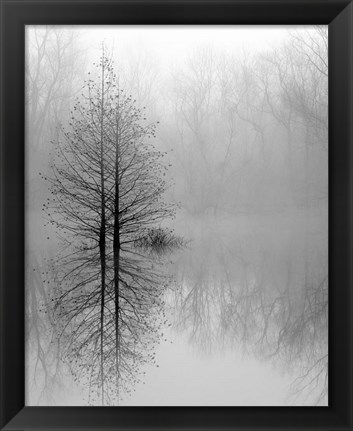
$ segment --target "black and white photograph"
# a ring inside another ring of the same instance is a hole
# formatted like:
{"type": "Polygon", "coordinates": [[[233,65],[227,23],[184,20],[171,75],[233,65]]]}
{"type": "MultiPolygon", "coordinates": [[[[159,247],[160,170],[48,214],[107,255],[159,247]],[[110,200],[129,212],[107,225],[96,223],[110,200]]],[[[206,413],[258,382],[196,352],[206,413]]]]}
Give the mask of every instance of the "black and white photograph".
{"type": "Polygon", "coordinates": [[[93,26],[25,25],[25,406],[251,406],[328,406],[328,25],[211,25],[139,25],[93,26]]]}

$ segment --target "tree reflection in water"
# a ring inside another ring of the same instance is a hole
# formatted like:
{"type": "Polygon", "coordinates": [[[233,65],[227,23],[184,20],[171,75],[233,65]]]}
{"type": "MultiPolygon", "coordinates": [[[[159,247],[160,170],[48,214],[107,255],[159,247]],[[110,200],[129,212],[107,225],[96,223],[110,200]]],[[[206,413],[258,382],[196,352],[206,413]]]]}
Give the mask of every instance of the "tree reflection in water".
{"type": "Polygon", "coordinates": [[[288,228],[288,223],[275,229],[258,229],[256,223],[245,232],[229,234],[229,230],[223,234],[214,226],[202,226],[188,249],[181,252],[175,264],[178,283],[171,305],[174,310],[175,328],[188,334],[190,342],[204,353],[211,353],[216,350],[237,349],[241,346],[243,353],[265,361],[271,361],[282,370],[289,373],[292,379],[290,403],[327,405],[328,379],[328,294],[327,235],[324,228],[317,226],[314,218],[311,224],[305,221],[295,227],[288,228]]]}
{"type": "Polygon", "coordinates": [[[87,389],[88,398],[87,403],[92,406],[99,404],[103,380],[106,405],[117,405],[135,391],[135,385],[144,379],[143,365],[157,365],[155,359],[155,348],[161,341],[161,329],[166,322],[164,294],[170,278],[163,270],[162,264],[165,258],[140,248],[126,246],[122,249],[119,273],[120,292],[119,321],[119,349],[116,353],[115,336],[114,291],[112,275],[108,271],[109,281],[106,294],[104,328],[104,372],[102,376],[100,365],[99,333],[100,329],[97,317],[98,313],[99,289],[92,288],[92,284],[85,281],[93,275],[85,273],[78,274],[74,288],[64,290],[64,293],[57,292],[53,299],[55,306],[56,319],[60,324],[59,337],[62,348],[62,358],[79,386],[87,389]]]}

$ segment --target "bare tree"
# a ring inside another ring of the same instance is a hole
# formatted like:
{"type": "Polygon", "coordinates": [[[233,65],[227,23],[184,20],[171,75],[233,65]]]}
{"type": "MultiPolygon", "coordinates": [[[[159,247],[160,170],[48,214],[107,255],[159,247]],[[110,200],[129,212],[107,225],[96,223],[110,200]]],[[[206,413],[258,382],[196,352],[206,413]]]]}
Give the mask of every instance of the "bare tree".
{"type": "Polygon", "coordinates": [[[166,168],[162,162],[163,154],[145,141],[155,136],[156,124],[142,125],[146,121],[144,110],[136,107],[136,101],[119,87],[119,81],[104,51],[97,67],[99,71],[97,79],[88,78],[83,94],[74,106],[68,130],[62,129],[63,141],[56,142],[57,158],[53,164],[53,175],[49,180],[53,199],[43,209],[49,213],[50,221],[60,232],[65,249],[62,256],[64,293],[57,298],[55,305],[64,324],[64,332],[68,327],[72,332],[68,334],[68,358],[73,350],[90,352],[91,368],[82,359],[83,354],[79,352],[78,367],[81,372],[90,368],[89,386],[99,386],[102,405],[113,400],[111,393],[104,385],[111,387],[112,366],[115,371],[115,389],[119,391],[119,380],[123,373],[132,373],[131,362],[137,359],[136,344],[145,345],[145,341],[140,342],[140,333],[149,328],[152,334],[152,323],[148,322],[156,307],[160,312],[161,297],[165,282],[157,269],[145,267],[150,260],[136,248],[139,242],[153,226],[174,215],[175,206],[164,203],[162,198],[168,184],[163,178],[166,168]],[[94,371],[99,360],[99,371],[94,371]]]}

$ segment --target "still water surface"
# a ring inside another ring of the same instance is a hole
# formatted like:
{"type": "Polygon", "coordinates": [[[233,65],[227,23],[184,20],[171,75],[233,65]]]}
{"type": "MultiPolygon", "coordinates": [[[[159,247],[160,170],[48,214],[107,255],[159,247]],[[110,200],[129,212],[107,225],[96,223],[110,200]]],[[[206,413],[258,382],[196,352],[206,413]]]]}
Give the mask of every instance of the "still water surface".
{"type": "MultiPolygon", "coordinates": [[[[316,212],[299,213],[290,215],[241,217],[180,217],[174,227],[174,231],[188,240],[185,247],[156,260],[155,266],[162,262],[163,270],[172,280],[165,293],[166,318],[155,353],[155,363],[144,366],[142,380],[133,387],[131,396],[123,397],[119,405],[138,406],[216,406],[327,405],[328,321],[328,249],[327,214],[316,212]]],[[[87,405],[87,389],[73,382],[69,370],[63,366],[55,391],[41,399],[40,405],[87,405]]],[[[33,401],[39,395],[32,389],[26,405],[39,405],[33,401]]]]}
{"type": "Polygon", "coordinates": [[[122,405],[321,405],[327,405],[328,319],[328,279],[327,218],[321,214],[298,214],[290,218],[281,216],[223,219],[179,220],[177,230],[190,240],[189,245],[172,256],[168,271],[174,275],[175,281],[167,293],[170,327],[166,327],[156,354],[157,366],[146,369],[146,381],[137,385],[131,397],[122,401],[122,405]]]}

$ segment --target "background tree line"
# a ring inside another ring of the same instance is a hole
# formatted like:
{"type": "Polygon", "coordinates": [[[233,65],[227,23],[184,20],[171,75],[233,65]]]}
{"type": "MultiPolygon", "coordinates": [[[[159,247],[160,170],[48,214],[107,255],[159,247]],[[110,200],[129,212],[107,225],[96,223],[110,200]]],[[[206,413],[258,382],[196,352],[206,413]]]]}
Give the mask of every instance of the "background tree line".
{"type": "Polygon", "coordinates": [[[174,167],[172,173],[178,185],[175,189],[176,197],[183,201],[184,209],[190,214],[235,214],[267,212],[283,212],[295,208],[322,208],[327,204],[328,99],[327,29],[322,27],[308,30],[291,30],[285,42],[275,49],[255,54],[244,54],[243,58],[220,53],[208,47],[198,50],[189,59],[183,68],[174,71],[168,104],[172,121],[165,128],[163,137],[174,150],[174,167]]]}

